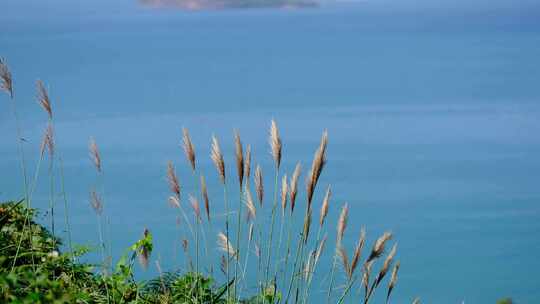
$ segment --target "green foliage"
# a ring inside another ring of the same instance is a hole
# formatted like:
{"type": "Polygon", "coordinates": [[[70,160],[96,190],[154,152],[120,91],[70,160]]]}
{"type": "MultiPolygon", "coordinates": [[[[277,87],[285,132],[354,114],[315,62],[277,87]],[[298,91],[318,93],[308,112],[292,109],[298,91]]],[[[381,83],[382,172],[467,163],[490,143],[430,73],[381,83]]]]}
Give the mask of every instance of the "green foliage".
{"type": "Polygon", "coordinates": [[[510,298],[502,298],[504,299],[499,299],[497,302],[497,304],[512,304],[514,303],[512,299],[510,298]]]}
{"type": "MultiPolygon", "coordinates": [[[[137,282],[134,277],[133,269],[137,256],[143,265],[153,250],[152,236],[146,229],[143,237],[128,248],[125,254],[119,259],[111,273],[96,274],[94,265],[76,262],[75,261],[90,250],[85,247],[77,247],[73,253],[60,253],[59,248],[60,240],[52,237],[48,230],[34,221],[37,212],[33,209],[27,208],[22,202],[11,202],[0,204],[0,303],[156,303],[226,303],[224,296],[226,290],[232,285],[232,281],[220,287],[216,287],[213,279],[194,272],[183,274],[179,272],[168,272],[147,282],[137,282]]],[[[240,301],[246,303],[251,301],[240,301]]]]}

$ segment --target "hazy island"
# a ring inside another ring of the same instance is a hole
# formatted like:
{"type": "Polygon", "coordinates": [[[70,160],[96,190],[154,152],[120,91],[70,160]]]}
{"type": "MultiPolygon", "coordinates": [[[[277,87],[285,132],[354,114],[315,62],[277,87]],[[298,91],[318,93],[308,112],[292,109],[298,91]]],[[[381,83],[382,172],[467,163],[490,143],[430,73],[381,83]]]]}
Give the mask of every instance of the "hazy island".
{"type": "Polygon", "coordinates": [[[229,9],[252,8],[306,8],[318,6],[318,2],[311,0],[139,0],[144,5],[158,7],[174,7],[182,9],[191,10],[218,9],[229,9]]]}

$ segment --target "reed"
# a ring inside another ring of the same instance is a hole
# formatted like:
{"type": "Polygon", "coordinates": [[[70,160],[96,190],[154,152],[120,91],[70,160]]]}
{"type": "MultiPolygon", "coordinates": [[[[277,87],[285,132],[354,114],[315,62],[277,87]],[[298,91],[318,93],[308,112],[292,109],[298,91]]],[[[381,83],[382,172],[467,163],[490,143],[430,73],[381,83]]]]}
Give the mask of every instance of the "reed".
{"type": "MultiPolygon", "coordinates": [[[[23,231],[26,231],[26,227],[29,223],[29,210],[31,207],[31,202],[29,198],[29,189],[27,173],[27,169],[23,143],[24,139],[23,138],[21,124],[20,122],[16,104],[14,98],[14,90],[12,74],[5,59],[0,56],[0,90],[5,92],[9,97],[13,116],[15,121],[17,146],[21,173],[23,180],[23,194],[25,202],[28,207],[23,225],[23,231]]],[[[11,273],[16,265],[23,239],[23,234],[21,234],[17,246],[17,248],[10,272],[11,273]]],[[[26,232],[31,234],[31,230],[26,232]]],[[[33,259],[33,252],[32,254],[32,261],[33,259]]]]}
{"type": "MultiPolygon", "coordinates": [[[[239,188],[239,201],[237,213],[237,224],[236,231],[237,229],[236,242],[236,248],[240,249],[240,243],[242,232],[242,228],[241,221],[243,205],[242,201],[243,197],[243,191],[244,169],[244,156],[243,147],[239,132],[235,129],[234,134],[235,156],[239,188]]],[[[235,263],[235,267],[234,271],[236,280],[233,286],[234,290],[233,292],[236,298],[238,296],[237,291],[238,281],[238,263],[235,263]]],[[[237,258],[240,259],[240,257],[237,258]]]]}
{"type": "MultiPolygon", "coordinates": [[[[263,214],[265,193],[262,168],[257,164],[252,177],[252,149],[250,145],[244,147],[238,131],[234,130],[234,156],[238,181],[239,201],[237,210],[230,210],[228,199],[225,161],[217,138],[212,136],[210,157],[216,169],[219,180],[223,187],[223,196],[225,207],[225,227],[217,235],[217,247],[223,254],[220,261],[222,271],[227,278],[225,286],[227,303],[244,303],[243,292],[247,288],[251,252],[255,254],[257,266],[256,285],[260,292],[251,302],[276,303],[284,302],[309,303],[313,278],[322,259],[328,238],[325,232],[331,208],[332,188],[327,187],[317,216],[313,203],[327,160],[328,133],[324,130],[314,154],[310,169],[307,173],[305,193],[299,194],[298,183],[301,173],[301,164],[297,163],[292,174],[280,175],[283,153],[283,145],[276,122],[271,120],[268,139],[274,170],[274,184],[271,214],[263,214]],[[294,213],[298,197],[305,194],[306,204],[304,216],[295,223],[294,213]],[[288,268],[294,234],[298,234],[293,266],[288,268]],[[237,212],[236,225],[230,226],[230,211],[237,212]],[[279,220],[279,239],[273,240],[277,216],[279,220]],[[254,179],[254,197],[251,192],[250,177],[254,179]],[[231,271],[230,262],[234,263],[234,272],[231,271]],[[287,234],[286,246],[282,243],[287,234]]],[[[336,281],[343,283],[337,303],[342,303],[350,296],[355,282],[360,281],[360,287],[364,292],[363,304],[368,304],[377,290],[388,280],[386,291],[386,304],[395,291],[400,263],[396,261],[397,245],[393,244],[388,254],[385,250],[393,236],[390,232],[383,233],[374,243],[365,258],[362,257],[366,241],[366,231],[362,227],[354,248],[348,251],[344,240],[348,224],[349,206],[346,202],[341,209],[336,227],[336,242],[332,257],[330,277],[326,292],[328,304],[333,298],[336,281]],[[344,277],[336,277],[335,272],[340,264],[343,271],[344,277]]],[[[182,247],[191,267],[198,275],[205,275],[201,266],[200,241],[201,233],[205,246],[206,258],[209,258],[205,227],[211,227],[212,217],[207,183],[197,164],[195,149],[188,130],[182,127],[182,147],[194,178],[196,191],[188,191],[176,173],[176,169],[172,161],[167,163],[166,174],[170,193],[168,203],[180,212],[180,217],[190,231],[190,236],[182,235],[182,247]],[[194,217],[188,216],[184,209],[187,202],[194,217]],[[195,251],[195,266],[192,261],[191,252],[195,251]],[[208,225],[203,225],[204,217],[208,220],[208,225]]],[[[61,192],[64,197],[66,224],[69,232],[68,204],[65,192],[62,159],[57,153],[56,141],[51,100],[43,82],[37,81],[37,100],[49,119],[41,145],[40,158],[34,180],[36,182],[41,160],[48,154],[51,187],[50,200],[51,231],[55,236],[55,180],[61,178],[61,192]],[[54,176],[57,168],[61,177],[54,176]]],[[[97,181],[90,191],[89,202],[96,215],[102,263],[102,276],[107,277],[107,248],[105,230],[108,222],[104,214],[104,187],[102,158],[95,140],[90,137],[89,146],[90,159],[97,173],[97,181]]],[[[4,60],[0,58],[0,88],[13,100],[13,84],[10,72],[4,60]]],[[[137,253],[141,267],[146,268],[148,264],[149,252],[140,249],[137,253]]],[[[194,303],[204,303],[205,299],[200,297],[201,290],[197,290],[194,303]]],[[[30,198],[25,174],[25,198],[30,205],[30,198]]],[[[165,277],[158,264],[161,282],[165,290],[165,277]]],[[[105,284],[108,302],[112,299],[109,294],[109,284],[105,284]]],[[[24,157],[21,152],[21,166],[25,172],[24,157]]],[[[199,289],[201,284],[195,282],[192,286],[199,289]]],[[[144,229],[144,237],[149,236],[149,231],[144,229]]]]}
{"type": "Polygon", "coordinates": [[[264,281],[265,287],[268,283],[270,270],[270,265],[272,253],[273,241],[273,236],[275,220],[276,211],[278,202],[277,200],[278,186],[278,179],[281,161],[282,153],[282,145],[281,140],[277,126],[275,120],[272,119],[270,128],[269,143],[271,150],[271,154],[274,160],[275,166],[274,190],[274,194],[271,217],[270,231],[268,240],[267,245],[267,257],[265,283],[264,281]]]}
{"type": "MultiPolygon", "coordinates": [[[[227,190],[225,168],[225,164],[218,140],[215,136],[212,136],[211,153],[211,159],[215,166],[218,173],[219,178],[223,186],[225,210],[225,234],[227,245],[229,242],[229,215],[230,211],[227,196],[227,190]]],[[[227,257],[226,264],[226,272],[227,282],[230,282],[230,268],[229,266],[231,258],[231,250],[226,250],[227,257]]],[[[227,301],[231,300],[230,289],[231,288],[227,288],[227,301]]],[[[220,235],[224,235],[221,232],[220,235]]],[[[232,246],[229,247],[232,248],[232,246]]]]}

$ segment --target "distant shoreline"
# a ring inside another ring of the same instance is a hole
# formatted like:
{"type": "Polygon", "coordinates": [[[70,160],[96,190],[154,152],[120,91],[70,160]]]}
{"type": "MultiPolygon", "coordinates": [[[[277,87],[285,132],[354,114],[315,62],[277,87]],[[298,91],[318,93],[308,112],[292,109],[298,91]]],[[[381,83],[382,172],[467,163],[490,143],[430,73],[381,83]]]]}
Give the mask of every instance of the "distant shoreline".
{"type": "Polygon", "coordinates": [[[146,6],[157,7],[169,7],[187,10],[210,10],[233,9],[244,9],[267,8],[312,8],[320,6],[318,2],[311,0],[139,0],[140,3],[146,6]]]}

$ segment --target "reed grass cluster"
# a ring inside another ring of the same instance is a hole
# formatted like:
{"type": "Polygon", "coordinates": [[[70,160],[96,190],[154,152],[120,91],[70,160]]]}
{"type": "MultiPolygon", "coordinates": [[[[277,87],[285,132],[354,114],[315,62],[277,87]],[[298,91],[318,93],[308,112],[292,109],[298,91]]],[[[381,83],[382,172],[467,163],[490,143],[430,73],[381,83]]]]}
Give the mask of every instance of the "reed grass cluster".
{"type": "MultiPolygon", "coordinates": [[[[183,252],[184,269],[196,277],[202,276],[215,277],[214,266],[222,270],[225,280],[222,302],[214,302],[215,298],[202,296],[203,287],[194,283],[193,303],[330,303],[357,302],[370,303],[378,289],[386,289],[382,296],[388,304],[397,286],[400,262],[396,260],[398,246],[394,243],[390,250],[386,250],[393,237],[392,233],[384,232],[373,244],[370,251],[363,253],[367,243],[365,228],[360,230],[355,246],[349,251],[346,232],[349,216],[349,204],[343,202],[336,222],[335,243],[329,252],[325,254],[333,229],[329,229],[330,217],[340,204],[331,201],[335,196],[330,185],[320,186],[327,163],[328,131],[323,131],[313,156],[309,170],[305,174],[305,192],[299,188],[303,160],[298,162],[289,173],[286,165],[296,163],[286,159],[285,145],[276,121],[272,119],[269,126],[268,143],[273,170],[266,177],[260,164],[268,161],[264,157],[257,160],[253,176],[251,172],[254,158],[251,145],[244,146],[238,129],[232,133],[233,157],[234,166],[229,166],[216,135],[210,138],[210,159],[216,170],[209,178],[216,178],[223,190],[223,198],[210,198],[207,179],[196,162],[203,157],[197,153],[188,129],[181,128],[181,146],[187,165],[193,176],[193,183],[183,183],[172,160],[167,163],[165,173],[170,193],[167,197],[169,205],[178,210],[180,240],[177,245],[183,252]],[[229,187],[237,182],[238,205],[231,204],[235,199],[229,187]],[[237,179],[229,178],[228,168],[236,168],[237,179]],[[266,190],[264,181],[273,178],[273,189],[266,190]],[[322,262],[330,272],[319,273],[322,262]],[[323,197],[319,206],[314,209],[318,196],[323,197]],[[194,190],[183,185],[194,184],[194,190]],[[266,192],[274,194],[270,197],[264,196],[266,192]],[[224,214],[214,213],[224,209],[224,214]],[[314,282],[318,285],[313,289],[314,282]]],[[[89,202],[97,217],[101,257],[102,275],[107,278],[113,271],[110,264],[112,257],[110,240],[106,232],[110,222],[106,215],[104,167],[96,139],[90,138],[88,147],[90,159],[96,173],[95,183],[91,186],[89,202]]],[[[59,170],[65,204],[66,224],[69,228],[68,203],[63,186],[63,166],[55,142],[53,107],[49,93],[42,81],[37,81],[37,101],[48,117],[40,152],[40,161],[46,153],[50,159],[49,171],[51,187],[50,213],[52,234],[55,238],[55,196],[57,178],[54,174],[59,170]],[[55,160],[59,161],[59,167],[55,167],[55,160]]],[[[13,78],[4,59],[0,59],[0,88],[13,100],[13,78]]],[[[142,266],[148,267],[151,250],[140,244],[132,249],[137,253],[142,266]]],[[[31,196],[25,180],[25,200],[30,206],[31,196]]],[[[106,286],[107,300],[115,293],[106,286]]],[[[158,262],[161,282],[165,290],[164,278],[158,262]]],[[[151,234],[145,228],[143,239],[148,240],[151,234]]],[[[34,185],[40,168],[35,173],[34,185]]],[[[20,149],[21,160],[25,157],[20,149]]],[[[22,161],[24,174],[26,169],[22,161]]]]}

